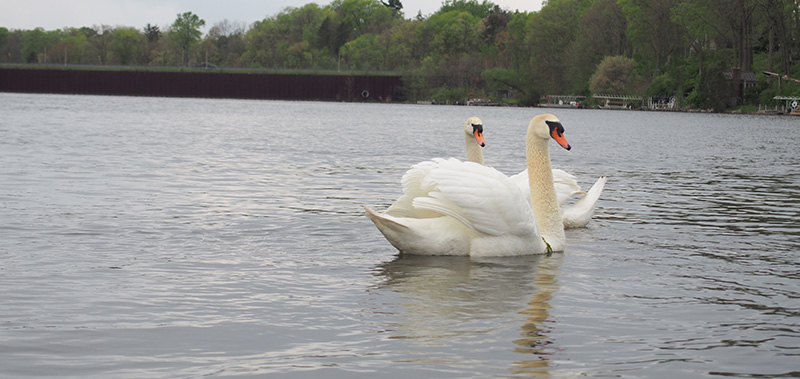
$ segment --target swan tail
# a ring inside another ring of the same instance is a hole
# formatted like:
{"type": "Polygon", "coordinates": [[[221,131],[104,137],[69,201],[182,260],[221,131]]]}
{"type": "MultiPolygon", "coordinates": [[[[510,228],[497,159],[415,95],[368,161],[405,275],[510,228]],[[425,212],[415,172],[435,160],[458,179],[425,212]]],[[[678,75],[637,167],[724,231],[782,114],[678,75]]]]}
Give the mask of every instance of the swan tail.
{"type": "Polygon", "coordinates": [[[565,209],[563,214],[564,226],[567,228],[581,228],[586,226],[590,221],[599,198],[607,181],[607,177],[603,176],[598,179],[584,196],[571,206],[565,209]]]}
{"type": "Polygon", "coordinates": [[[424,240],[415,229],[419,227],[412,225],[415,219],[405,219],[392,216],[385,213],[379,213],[365,206],[366,214],[390,244],[402,252],[414,252],[425,251],[424,249],[420,249],[419,242],[424,240]]]}
{"type": "Polygon", "coordinates": [[[393,217],[385,214],[381,214],[377,212],[366,206],[364,206],[365,211],[367,216],[378,228],[382,233],[387,234],[383,231],[387,229],[396,230],[400,230],[402,229],[407,230],[408,226],[404,225],[393,217]]]}

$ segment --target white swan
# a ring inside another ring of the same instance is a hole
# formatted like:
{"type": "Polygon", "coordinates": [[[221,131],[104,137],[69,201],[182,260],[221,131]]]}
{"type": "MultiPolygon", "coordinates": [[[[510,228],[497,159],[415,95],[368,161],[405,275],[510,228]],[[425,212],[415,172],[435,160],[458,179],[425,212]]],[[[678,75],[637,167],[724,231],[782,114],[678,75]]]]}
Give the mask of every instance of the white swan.
{"type": "MultiPolygon", "coordinates": [[[[583,191],[577,181],[575,176],[560,169],[552,169],[553,179],[557,200],[562,212],[563,224],[565,228],[584,228],[590,221],[594,213],[598,199],[604,188],[607,179],[604,175],[597,180],[587,193],[583,191]],[[574,203],[567,205],[567,201],[574,195],[585,195],[574,203]]],[[[467,160],[483,165],[485,164],[482,149],[485,145],[485,141],[483,137],[483,122],[477,117],[470,117],[465,123],[464,127],[465,145],[467,160]]],[[[510,178],[518,184],[524,193],[530,192],[527,169],[510,178]]]]}
{"type": "Polygon", "coordinates": [[[403,253],[425,255],[503,256],[546,253],[549,249],[562,252],[565,242],[564,229],[553,183],[548,146],[548,142],[551,137],[566,149],[571,149],[563,135],[563,127],[555,116],[547,114],[534,117],[528,126],[526,140],[526,152],[529,176],[530,193],[525,193],[507,176],[492,168],[472,162],[462,162],[453,158],[428,161],[415,164],[403,177],[404,194],[384,213],[378,213],[365,206],[366,213],[389,242],[403,253]]]}
{"type": "Polygon", "coordinates": [[[484,165],[484,159],[482,149],[485,145],[485,141],[483,137],[483,121],[477,117],[471,117],[465,122],[464,129],[465,145],[467,161],[469,161],[484,165]]]}

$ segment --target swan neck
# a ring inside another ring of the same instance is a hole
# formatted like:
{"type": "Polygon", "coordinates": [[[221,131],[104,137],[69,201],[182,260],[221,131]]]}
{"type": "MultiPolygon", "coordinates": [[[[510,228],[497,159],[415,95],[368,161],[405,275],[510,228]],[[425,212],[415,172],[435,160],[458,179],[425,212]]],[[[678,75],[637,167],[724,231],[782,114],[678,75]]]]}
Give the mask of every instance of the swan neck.
{"type": "Polygon", "coordinates": [[[465,134],[466,156],[467,161],[474,162],[484,166],[484,159],[482,149],[471,135],[465,134]]]}
{"type": "Polygon", "coordinates": [[[527,152],[528,178],[530,187],[533,210],[536,221],[541,234],[554,250],[562,250],[565,239],[562,216],[557,200],[554,184],[547,140],[529,134],[527,141],[527,152]]]}

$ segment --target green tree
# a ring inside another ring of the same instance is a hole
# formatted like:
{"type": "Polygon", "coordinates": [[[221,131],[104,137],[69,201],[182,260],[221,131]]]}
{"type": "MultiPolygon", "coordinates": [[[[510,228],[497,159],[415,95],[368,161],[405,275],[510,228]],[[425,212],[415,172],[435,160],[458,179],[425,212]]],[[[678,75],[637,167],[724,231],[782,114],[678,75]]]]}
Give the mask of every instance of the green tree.
{"type": "Polygon", "coordinates": [[[594,75],[592,76],[589,88],[595,94],[626,95],[630,94],[634,88],[635,80],[635,63],[632,59],[622,56],[610,56],[603,59],[597,67],[594,75]]]}
{"type": "Polygon", "coordinates": [[[593,5],[581,14],[578,22],[576,36],[568,51],[567,75],[571,89],[571,93],[587,95],[589,81],[599,63],[607,56],[623,55],[628,57],[632,55],[631,47],[626,35],[627,21],[616,0],[596,0],[593,5]]]}
{"type": "Polygon", "coordinates": [[[453,10],[445,13],[436,13],[426,20],[422,35],[427,42],[426,62],[424,64],[429,88],[438,88],[448,93],[453,93],[450,89],[458,89],[457,93],[468,93],[468,89],[475,89],[483,83],[480,74],[483,68],[480,52],[481,36],[483,29],[482,20],[465,11],[453,10]]]}
{"type": "Polygon", "coordinates": [[[564,93],[570,89],[570,81],[567,75],[569,64],[569,48],[577,38],[578,22],[582,13],[590,4],[590,0],[554,0],[547,3],[538,14],[534,14],[528,21],[527,27],[528,31],[522,48],[530,50],[531,54],[527,64],[532,73],[535,83],[542,91],[552,94],[564,93]]]}
{"type": "Polygon", "coordinates": [[[0,60],[11,63],[22,63],[24,60],[22,53],[24,31],[20,30],[9,30],[9,31],[5,40],[5,47],[0,50],[2,57],[0,60]]]}
{"type": "Polygon", "coordinates": [[[145,38],[147,42],[146,59],[147,63],[152,62],[157,55],[156,50],[158,48],[162,35],[162,33],[159,27],[148,23],[143,29],[143,33],[145,38]]]}
{"type": "Polygon", "coordinates": [[[487,17],[483,18],[483,27],[481,33],[480,53],[483,59],[483,68],[508,67],[509,61],[507,51],[507,44],[509,40],[508,23],[510,19],[509,13],[503,10],[499,6],[495,6],[487,17]]]}
{"type": "Polygon", "coordinates": [[[757,7],[757,0],[735,0],[724,2],[726,6],[719,8],[727,21],[728,27],[731,32],[734,48],[734,52],[735,66],[740,68],[744,71],[752,71],[753,65],[753,26],[755,14],[757,7]]]}
{"type": "Polygon", "coordinates": [[[242,56],[245,51],[244,35],[246,28],[243,24],[229,22],[227,19],[214,25],[209,31],[206,39],[213,47],[216,52],[216,57],[209,60],[219,65],[230,67],[240,66],[242,62],[242,56]]]}
{"type": "Polygon", "coordinates": [[[245,40],[246,50],[243,58],[246,64],[255,67],[276,67],[280,58],[276,51],[276,46],[280,43],[281,35],[279,31],[278,24],[274,19],[268,18],[263,20],[255,22],[245,35],[245,40]]]}
{"type": "Polygon", "coordinates": [[[103,65],[107,64],[111,42],[113,39],[113,28],[107,25],[101,25],[99,26],[95,26],[91,32],[87,32],[89,35],[88,39],[93,48],[94,56],[92,60],[92,64],[99,64],[103,65]]]}
{"type": "Polygon", "coordinates": [[[506,44],[507,52],[509,60],[510,68],[521,73],[529,67],[533,52],[525,46],[528,40],[532,30],[528,27],[537,13],[516,13],[511,15],[507,26],[507,30],[509,35],[506,44]]]}
{"type": "Polygon", "coordinates": [[[752,71],[753,59],[753,21],[756,4],[756,0],[738,0],[734,1],[712,0],[684,0],[672,9],[672,20],[685,30],[684,34],[688,43],[701,56],[711,50],[730,47],[733,53],[733,60],[728,63],[731,67],[739,67],[746,71],[752,71]]]}
{"type": "Polygon", "coordinates": [[[539,88],[531,84],[532,80],[531,77],[512,69],[508,69],[498,67],[486,70],[480,74],[485,81],[487,86],[487,90],[491,93],[495,93],[500,91],[515,90],[518,94],[519,105],[528,106],[535,105],[543,94],[540,92],[539,88]]]}
{"type": "Polygon", "coordinates": [[[314,3],[311,3],[299,8],[289,8],[284,12],[275,17],[279,24],[280,31],[293,43],[298,43],[304,41],[313,47],[319,45],[317,40],[319,36],[318,32],[325,18],[331,14],[314,3]]]}
{"type": "Polygon", "coordinates": [[[800,12],[798,12],[800,5],[797,0],[762,0],[761,4],[764,14],[764,23],[763,28],[769,45],[768,50],[769,57],[767,70],[771,71],[775,70],[787,75],[792,75],[791,68],[792,62],[800,61],[800,12]],[[779,68],[773,68],[777,57],[779,68]],[[775,58],[774,55],[780,55],[775,58]]]}
{"type": "Polygon", "coordinates": [[[9,48],[9,44],[10,34],[8,29],[4,27],[0,27],[0,62],[6,62],[10,55],[9,48]]]}
{"type": "Polygon", "coordinates": [[[364,34],[354,40],[349,42],[342,47],[342,57],[346,60],[348,68],[356,70],[380,70],[384,69],[384,64],[382,50],[380,44],[380,40],[379,36],[372,34],[364,34]]]}
{"type": "Polygon", "coordinates": [[[322,49],[327,49],[331,54],[335,54],[344,43],[337,35],[337,31],[339,26],[334,20],[334,17],[329,15],[325,17],[318,30],[317,43],[316,47],[322,49]]]}
{"type": "Polygon", "coordinates": [[[182,14],[178,14],[169,31],[169,36],[173,41],[181,50],[181,65],[185,65],[186,63],[185,59],[191,46],[192,46],[200,40],[201,34],[200,28],[205,25],[205,21],[201,19],[196,15],[191,12],[186,12],[182,14]]]}
{"type": "Polygon", "coordinates": [[[716,111],[720,111],[736,104],[736,99],[732,96],[732,92],[729,83],[722,74],[729,69],[724,62],[731,58],[712,57],[707,64],[704,74],[698,77],[697,84],[692,92],[687,96],[687,100],[690,106],[705,109],[712,109],[716,111]]]}
{"type": "Polygon", "coordinates": [[[44,54],[48,42],[47,39],[47,34],[43,28],[36,28],[25,32],[24,33],[22,39],[23,46],[22,51],[22,57],[26,63],[40,63],[40,54],[44,54]]]}
{"type": "Polygon", "coordinates": [[[508,13],[500,8],[499,6],[495,5],[486,17],[483,18],[484,28],[482,34],[484,41],[489,44],[501,43],[505,43],[505,38],[502,37],[505,31],[507,34],[507,27],[510,17],[508,13]]]}
{"type": "Polygon", "coordinates": [[[161,36],[161,32],[159,27],[155,25],[148,24],[143,28],[143,32],[149,43],[156,43],[160,40],[161,36]]]}
{"type": "Polygon", "coordinates": [[[680,52],[684,39],[679,28],[671,19],[671,10],[684,0],[619,0],[619,4],[628,21],[627,28],[627,35],[633,47],[633,57],[642,68],[649,73],[656,73],[662,65],[666,64],[673,53],[680,52]]]}
{"type": "Polygon", "coordinates": [[[441,8],[434,14],[444,14],[453,11],[466,12],[477,18],[482,19],[488,16],[496,6],[496,5],[488,1],[484,0],[481,3],[476,0],[447,0],[443,2],[441,8]]]}
{"type": "Polygon", "coordinates": [[[479,51],[478,45],[480,41],[480,36],[482,29],[482,20],[465,11],[454,10],[444,13],[438,13],[431,16],[427,21],[426,25],[431,36],[430,49],[443,56],[454,54],[464,54],[479,51]]]}
{"type": "Polygon", "coordinates": [[[393,28],[385,32],[389,40],[388,45],[387,62],[388,64],[387,69],[394,70],[401,70],[406,71],[418,67],[423,55],[427,50],[426,41],[422,39],[423,34],[424,22],[419,20],[409,20],[394,25],[393,28]]]}
{"type": "Polygon", "coordinates": [[[90,45],[86,36],[80,29],[72,28],[65,28],[62,32],[59,42],[53,48],[54,52],[59,52],[59,55],[64,59],[60,61],[65,64],[71,63],[74,64],[95,63],[90,61],[90,45]]]}
{"type": "Polygon", "coordinates": [[[336,14],[342,29],[341,32],[345,37],[346,41],[352,40],[363,34],[370,33],[379,34],[390,27],[393,17],[390,9],[377,0],[334,0],[329,6],[336,14]]]}
{"type": "Polygon", "coordinates": [[[674,80],[670,75],[665,73],[654,78],[651,82],[646,92],[646,95],[654,98],[661,99],[667,99],[676,93],[677,86],[674,80]]]}
{"type": "Polygon", "coordinates": [[[144,42],[144,36],[139,33],[138,29],[129,27],[124,27],[115,29],[113,34],[113,38],[110,46],[110,50],[118,64],[127,65],[134,63],[139,63],[138,61],[142,54],[142,46],[144,42]]]}
{"type": "Polygon", "coordinates": [[[520,105],[532,105],[537,103],[542,89],[536,85],[533,65],[534,59],[534,51],[527,46],[533,29],[529,28],[537,14],[533,13],[513,13],[508,15],[509,19],[506,28],[507,35],[504,43],[505,67],[495,67],[484,70],[481,75],[491,91],[507,90],[511,89],[517,92],[520,105]]]}
{"type": "Polygon", "coordinates": [[[333,13],[326,9],[321,9],[315,4],[309,4],[301,8],[287,8],[276,16],[254,23],[244,38],[246,50],[243,56],[243,61],[257,67],[283,68],[333,68],[334,61],[329,50],[324,47],[327,40],[320,41],[320,31],[326,19],[332,17],[333,13]]]}

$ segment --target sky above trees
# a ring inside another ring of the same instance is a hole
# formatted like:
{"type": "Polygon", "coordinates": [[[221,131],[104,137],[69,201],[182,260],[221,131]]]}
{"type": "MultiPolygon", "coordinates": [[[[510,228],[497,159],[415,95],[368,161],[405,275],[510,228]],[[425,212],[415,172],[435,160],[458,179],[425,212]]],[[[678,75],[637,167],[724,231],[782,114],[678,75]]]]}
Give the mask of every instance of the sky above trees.
{"type": "MultiPolygon", "coordinates": [[[[190,11],[207,21],[207,25],[213,25],[226,19],[233,22],[242,22],[247,25],[278,13],[286,7],[301,7],[306,4],[314,2],[322,6],[329,4],[331,0],[232,0],[220,1],[198,0],[136,0],[118,1],[96,0],[73,1],[53,0],[28,0],[24,1],[3,1],[0,5],[0,26],[10,29],[32,29],[40,27],[50,31],[67,27],[91,27],[95,25],[124,26],[141,28],[148,23],[162,27],[170,25],[178,14],[190,11]]],[[[424,16],[433,13],[441,7],[442,0],[402,0],[404,14],[406,18],[414,18],[420,10],[424,16]]],[[[541,9],[542,0],[495,0],[491,2],[511,11],[537,11],[541,9]]]]}

